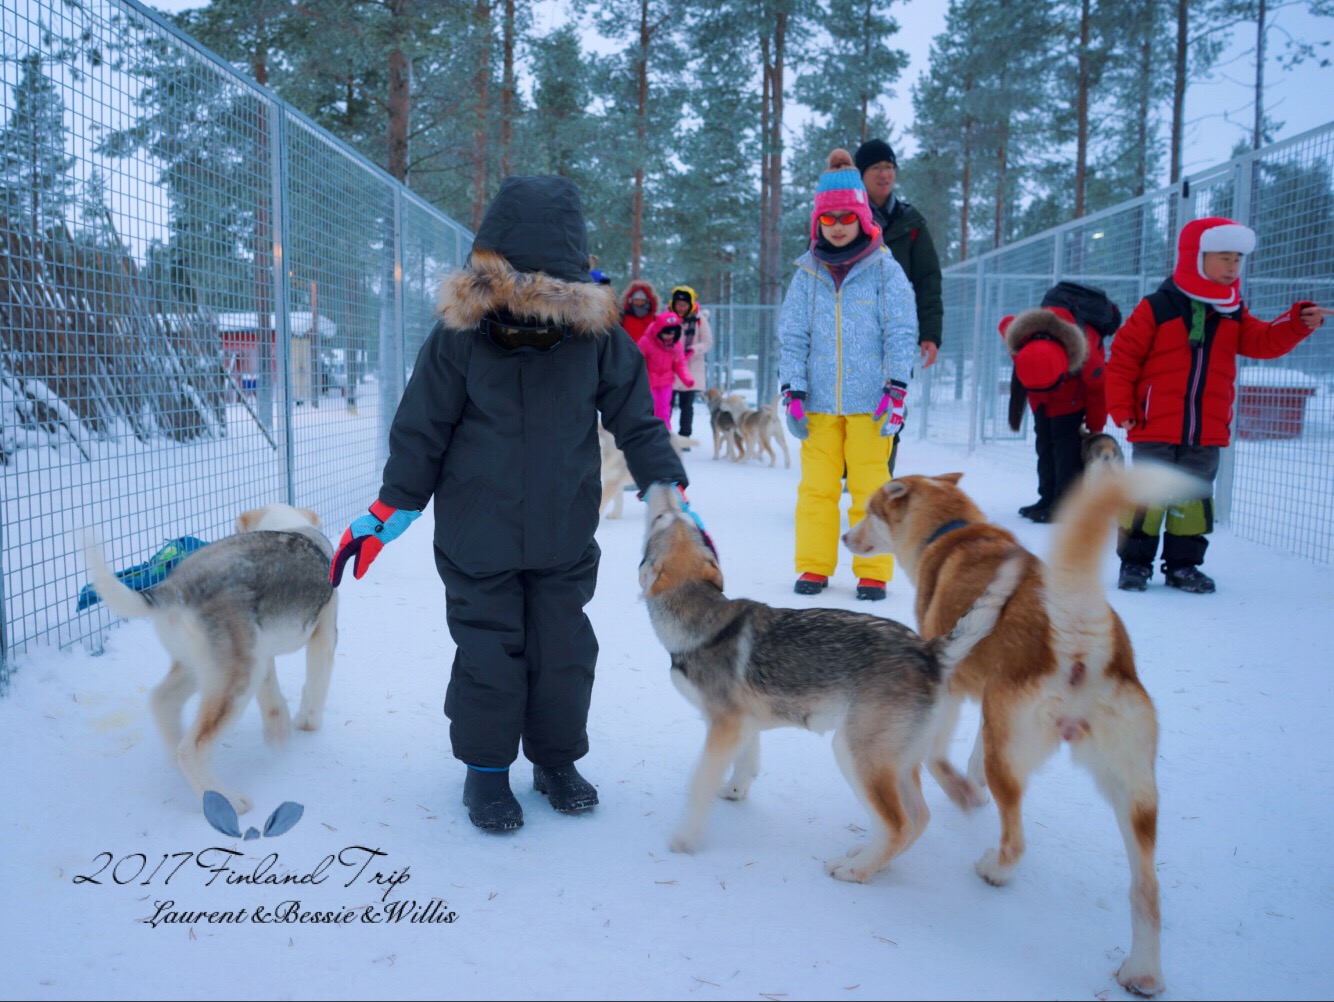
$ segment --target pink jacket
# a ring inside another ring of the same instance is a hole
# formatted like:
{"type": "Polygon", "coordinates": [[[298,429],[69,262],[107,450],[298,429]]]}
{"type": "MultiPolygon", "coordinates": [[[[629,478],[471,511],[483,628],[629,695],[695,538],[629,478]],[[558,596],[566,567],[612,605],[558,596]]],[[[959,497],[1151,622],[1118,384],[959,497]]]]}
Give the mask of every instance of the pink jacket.
{"type": "Polygon", "coordinates": [[[638,342],[638,347],[645,357],[651,389],[658,390],[672,387],[675,375],[687,389],[693,388],[695,382],[690,372],[683,345],[680,340],[665,346],[658,336],[658,332],[669,326],[680,326],[682,320],[674,312],[666,311],[657,315],[649,325],[638,342]]]}

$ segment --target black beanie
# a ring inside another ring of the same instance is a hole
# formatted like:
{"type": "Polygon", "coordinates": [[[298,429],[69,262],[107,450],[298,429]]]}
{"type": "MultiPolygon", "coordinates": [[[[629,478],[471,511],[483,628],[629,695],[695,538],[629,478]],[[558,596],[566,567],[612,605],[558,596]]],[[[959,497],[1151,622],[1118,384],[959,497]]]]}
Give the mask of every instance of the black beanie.
{"type": "Polygon", "coordinates": [[[874,164],[886,161],[897,167],[897,160],[893,150],[888,143],[880,139],[871,139],[862,144],[857,150],[854,156],[854,162],[858,171],[864,174],[867,169],[874,164]]]}

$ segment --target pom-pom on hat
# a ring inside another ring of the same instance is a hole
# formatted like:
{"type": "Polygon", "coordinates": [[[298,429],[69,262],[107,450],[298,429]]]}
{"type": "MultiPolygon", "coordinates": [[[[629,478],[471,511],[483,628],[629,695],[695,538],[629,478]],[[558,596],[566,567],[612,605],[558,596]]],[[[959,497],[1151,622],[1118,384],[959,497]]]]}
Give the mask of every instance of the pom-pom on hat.
{"type": "Polygon", "coordinates": [[[819,240],[820,234],[818,216],[823,213],[844,213],[850,211],[856,213],[862,231],[872,239],[881,232],[873,219],[866,190],[859,171],[855,168],[850,154],[844,149],[834,149],[828,158],[829,168],[821,174],[816,191],[811,222],[811,241],[819,240]]]}
{"type": "Polygon", "coordinates": [[[1226,313],[1235,310],[1240,304],[1239,278],[1229,285],[1223,285],[1206,279],[1204,272],[1204,253],[1209,252],[1233,252],[1245,255],[1252,253],[1256,245],[1256,235],[1253,230],[1224,217],[1205,217],[1188,222],[1179,233],[1177,259],[1172,278],[1178,288],[1191,298],[1212,305],[1220,312],[1226,313]]]}

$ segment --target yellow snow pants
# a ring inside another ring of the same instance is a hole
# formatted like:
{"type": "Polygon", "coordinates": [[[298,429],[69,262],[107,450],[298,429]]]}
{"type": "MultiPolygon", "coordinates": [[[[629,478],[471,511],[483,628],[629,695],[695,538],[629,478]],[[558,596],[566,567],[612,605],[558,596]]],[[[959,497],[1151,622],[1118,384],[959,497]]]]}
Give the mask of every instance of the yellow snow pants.
{"type": "MultiPolygon", "coordinates": [[[[879,435],[879,423],[869,414],[843,416],[815,413],[808,414],[809,437],[803,441],[801,451],[801,473],[795,519],[795,568],[798,574],[807,572],[831,577],[837,565],[841,532],[840,504],[844,469],[851,500],[848,524],[855,525],[862,519],[868,498],[887,481],[887,466],[893,439],[879,435]]],[[[893,573],[893,555],[886,554],[872,557],[853,556],[852,567],[855,577],[889,581],[893,573]]]]}

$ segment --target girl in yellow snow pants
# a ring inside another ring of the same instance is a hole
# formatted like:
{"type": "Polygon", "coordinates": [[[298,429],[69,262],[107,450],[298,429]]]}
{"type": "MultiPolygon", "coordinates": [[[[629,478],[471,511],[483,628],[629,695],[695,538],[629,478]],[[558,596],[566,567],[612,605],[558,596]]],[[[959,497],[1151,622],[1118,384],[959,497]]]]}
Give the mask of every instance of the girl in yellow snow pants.
{"type": "MultiPolygon", "coordinates": [[[[795,523],[795,566],[798,574],[809,573],[831,577],[837,565],[842,527],[840,513],[844,469],[852,504],[849,513],[849,527],[862,519],[868,498],[885,483],[892,438],[880,435],[880,424],[871,414],[841,415],[809,413],[809,437],[802,443],[801,456],[802,474],[798,490],[795,523]]],[[[852,556],[852,570],[856,577],[888,582],[893,574],[893,556],[888,554],[871,557],[852,556]]]]}

